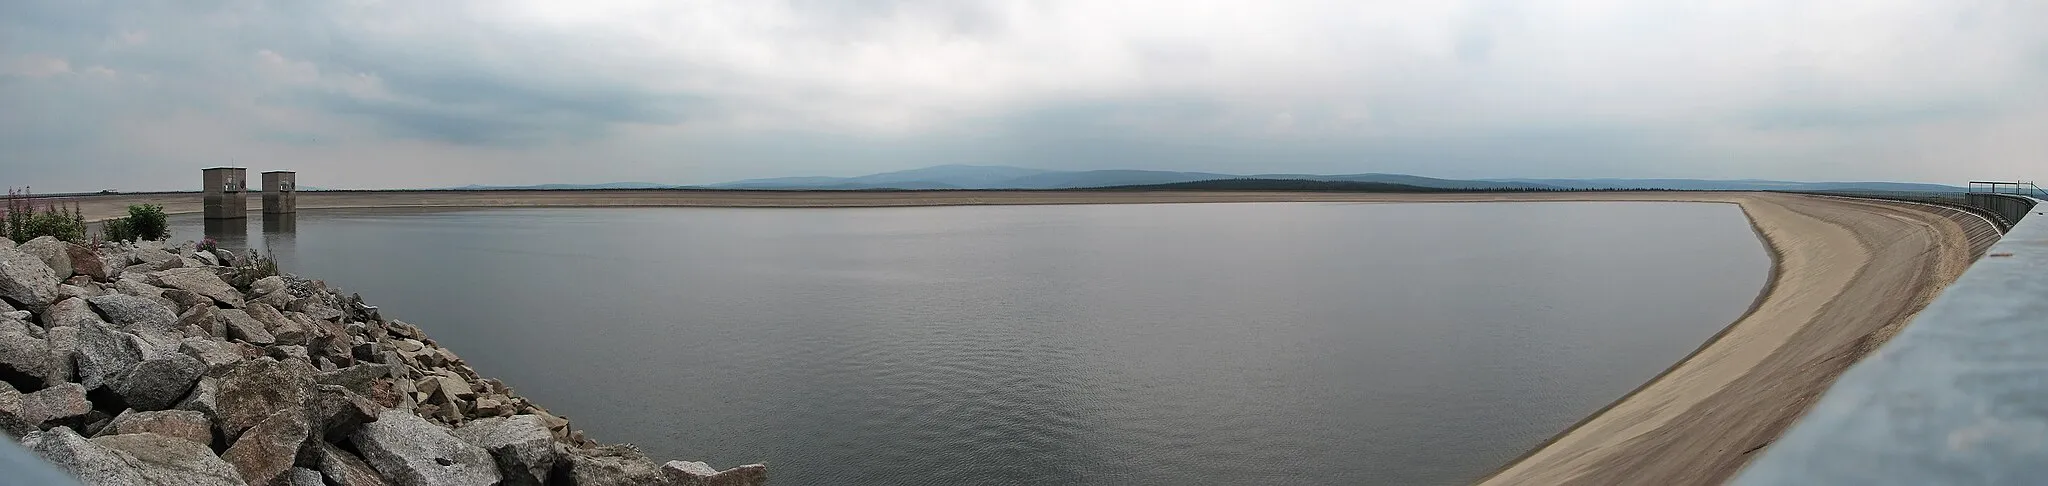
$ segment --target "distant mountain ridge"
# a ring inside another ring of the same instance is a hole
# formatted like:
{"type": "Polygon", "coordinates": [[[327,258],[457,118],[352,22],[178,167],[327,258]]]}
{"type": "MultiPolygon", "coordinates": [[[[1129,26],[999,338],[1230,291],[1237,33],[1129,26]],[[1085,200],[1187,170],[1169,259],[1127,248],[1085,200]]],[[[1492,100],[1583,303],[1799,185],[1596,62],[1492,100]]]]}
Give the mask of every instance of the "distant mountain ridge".
{"type": "Polygon", "coordinates": [[[1755,180],[1648,179],[1447,179],[1398,174],[1369,173],[1330,175],[1304,174],[1243,174],[1142,170],[1060,171],[1004,166],[987,166],[954,164],[854,177],[792,177],[744,180],[700,186],[721,189],[808,190],[909,189],[1067,189],[1162,185],[1229,179],[1261,179],[1386,184],[1435,189],[1464,190],[1528,189],[1533,190],[1633,189],[1708,190],[1844,191],[1962,192],[1962,188],[1936,184],[1888,182],[1806,182],[1755,180]]]}
{"type": "Polygon", "coordinates": [[[888,190],[1061,189],[1148,186],[1171,188],[1201,187],[1181,184],[1231,179],[1287,180],[1367,185],[1378,184],[1444,190],[1599,190],[1634,189],[1769,191],[1804,191],[1963,192],[1963,188],[1937,184],[1893,182],[1805,182],[1762,180],[1640,179],[1563,179],[1511,178],[1460,180],[1397,174],[1373,173],[1327,175],[1280,173],[1252,174],[1113,169],[1107,170],[1063,171],[1015,167],[953,164],[851,177],[806,176],[752,179],[696,186],[640,182],[619,182],[595,184],[475,185],[445,188],[441,190],[580,190],[603,189],[720,189],[743,190],[888,190]]]}

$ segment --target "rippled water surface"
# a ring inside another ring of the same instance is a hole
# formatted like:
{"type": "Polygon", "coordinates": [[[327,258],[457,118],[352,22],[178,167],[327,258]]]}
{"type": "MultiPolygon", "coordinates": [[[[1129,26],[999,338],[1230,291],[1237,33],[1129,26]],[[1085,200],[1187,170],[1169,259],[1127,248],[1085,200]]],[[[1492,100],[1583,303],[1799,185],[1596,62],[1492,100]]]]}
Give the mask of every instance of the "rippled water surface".
{"type": "MultiPolygon", "coordinates": [[[[1745,312],[1767,277],[1769,259],[1735,205],[1669,203],[1318,204],[1313,203],[845,209],[565,209],[306,211],[290,222],[250,219],[247,228],[213,228],[228,244],[267,247],[292,271],[361,293],[389,316],[417,324],[475,365],[605,441],[635,442],[657,459],[706,460],[719,467],[767,461],[776,484],[1450,484],[1482,476],[1660,372],[1745,312]]],[[[200,220],[182,216],[178,237],[199,238],[200,220]]]]}

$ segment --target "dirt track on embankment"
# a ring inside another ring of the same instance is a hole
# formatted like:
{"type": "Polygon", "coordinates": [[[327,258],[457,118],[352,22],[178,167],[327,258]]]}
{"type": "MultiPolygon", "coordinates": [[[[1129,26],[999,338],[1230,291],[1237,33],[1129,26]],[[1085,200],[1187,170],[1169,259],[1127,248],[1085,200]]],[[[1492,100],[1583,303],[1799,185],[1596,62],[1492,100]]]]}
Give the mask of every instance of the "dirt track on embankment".
{"type": "MultiPolygon", "coordinates": [[[[1256,202],[1388,202],[1644,201],[1733,203],[1741,206],[1775,257],[1771,281],[1748,314],[1661,375],[1483,480],[1483,484],[1709,484],[1725,481],[1787,428],[1840,373],[1889,337],[1996,240],[1996,231],[1982,219],[1951,209],[1913,204],[1784,194],[1656,192],[1572,193],[1388,194],[1288,192],[1084,191],[899,191],[823,192],[741,191],[406,191],[402,192],[308,192],[300,194],[301,209],[393,207],[867,207],[962,205],[1256,202]]],[[[118,216],[129,203],[153,203],[179,214],[199,211],[199,194],[93,196],[77,198],[89,219],[118,216]]],[[[260,196],[251,193],[250,208],[260,208],[260,196]]]]}

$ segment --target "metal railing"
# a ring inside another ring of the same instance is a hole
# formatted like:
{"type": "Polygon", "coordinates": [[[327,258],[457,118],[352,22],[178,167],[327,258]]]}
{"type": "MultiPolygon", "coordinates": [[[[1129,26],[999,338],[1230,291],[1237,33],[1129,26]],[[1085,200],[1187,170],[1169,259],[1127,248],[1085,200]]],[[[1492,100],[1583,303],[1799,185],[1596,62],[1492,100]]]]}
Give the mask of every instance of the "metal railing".
{"type": "Polygon", "coordinates": [[[2004,194],[2025,196],[2048,199],[2048,193],[2031,181],[1972,181],[1968,183],[1967,192],[1974,194],[2004,194]]]}

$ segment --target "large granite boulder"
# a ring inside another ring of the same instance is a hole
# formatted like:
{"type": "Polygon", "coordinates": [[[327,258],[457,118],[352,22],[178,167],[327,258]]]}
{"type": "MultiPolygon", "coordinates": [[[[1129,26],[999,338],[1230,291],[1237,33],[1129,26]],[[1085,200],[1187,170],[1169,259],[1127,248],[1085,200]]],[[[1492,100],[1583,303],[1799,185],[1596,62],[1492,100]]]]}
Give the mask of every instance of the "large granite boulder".
{"type": "Polygon", "coordinates": [[[289,475],[290,481],[287,483],[293,486],[325,486],[325,482],[322,475],[319,471],[307,468],[302,468],[294,467],[289,475]]]}
{"type": "Polygon", "coordinates": [[[142,361],[115,380],[110,388],[130,407],[143,411],[165,410],[172,407],[185,397],[202,374],[209,368],[198,359],[184,354],[172,354],[166,357],[142,361]]]}
{"type": "Polygon", "coordinates": [[[566,458],[570,464],[569,477],[571,484],[582,486],[643,485],[664,483],[665,477],[663,471],[636,448],[630,445],[619,444],[595,447],[587,449],[571,448],[567,450],[566,458]]]}
{"type": "Polygon", "coordinates": [[[497,466],[489,452],[453,436],[444,428],[405,410],[384,410],[375,422],[364,425],[350,440],[363,454],[366,461],[393,483],[401,485],[490,485],[501,481],[497,466]]]}
{"type": "Polygon", "coordinates": [[[9,314],[0,314],[0,381],[6,381],[20,388],[38,389],[46,385],[65,381],[56,371],[47,341],[31,334],[31,330],[42,330],[33,324],[17,318],[9,314]]]}
{"type": "Polygon", "coordinates": [[[760,486],[766,484],[766,466],[760,464],[741,466],[721,472],[713,469],[707,464],[702,462],[671,461],[663,465],[663,471],[671,486],[760,486]]]}
{"type": "Polygon", "coordinates": [[[199,360],[205,366],[209,372],[220,370],[246,359],[237,344],[209,339],[201,338],[187,338],[181,342],[179,352],[199,360]]]}
{"type": "Polygon", "coordinates": [[[270,276],[258,280],[252,283],[249,294],[252,296],[261,297],[286,290],[289,284],[282,276],[270,276]]]}
{"type": "Polygon", "coordinates": [[[240,474],[252,484],[275,484],[281,480],[289,481],[287,474],[291,471],[301,445],[308,439],[310,427],[302,411],[295,410],[282,410],[265,418],[259,423],[243,432],[222,455],[222,459],[233,465],[240,474]]]}
{"type": "Polygon", "coordinates": [[[531,415],[518,415],[508,418],[487,418],[474,421],[454,430],[452,435],[491,452],[505,485],[539,485],[545,482],[558,461],[560,451],[548,429],[538,416],[531,415]]]}
{"type": "Polygon", "coordinates": [[[4,432],[9,438],[17,438],[40,430],[39,424],[28,421],[23,415],[23,393],[4,383],[0,383],[0,432],[4,432]]]}
{"type": "Polygon", "coordinates": [[[206,445],[179,438],[164,436],[152,432],[101,436],[91,439],[91,443],[112,451],[126,460],[130,468],[142,477],[143,482],[138,484],[209,486],[239,486],[247,484],[237,470],[212,452],[206,445]]]}
{"type": "Polygon", "coordinates": [[[170,307],[173,312],[181,315],[185,312],[198,306],[206,306],[211,307],[214,303],[213,299],[190,291],[172,288],[165,288],[162,294],[163,298],[173,303],[170,307]]]}
{"type": "Polygon", "coordinates": [[[115,293],[140,297],[156,299],[162,298],[163,289],[147,282],[138,274],[127,275],[117,280],[114,284],[115,293]]]}
{"type": "Polygon", "coordinates": [[[310,415],[314,428],[314,432],[332,441],[346,440],[364,424],[375,420],[382,409],[378,405],[340,385],[324,385],[315,385],[315,391],[310,404],[310,415]]]}
{"type": "Polygon", "coordinates": [[[257,303],[248,305],[246,310],[248,314],[263,324],[265,329],[275,338],[275,344],[304,346],[308,343],[308,329],[301,324],[288,318],[280,311],[268,305],[257,303]]]}
{"type": "Polygon", "coordinates": [[[147,433],[187,440],[203,446],[209,446],[213,443],[212,424],[201,412],[181,410],[146,411],[136,411],[130,410],[116,417],[113,422],[100,432],[104,435],[118,435],[147,433]]]}
{"type": "Polygon", "coordinates": [[[386,486],[390,484],[378,472],[362,459],[332,444],[322,441],[315,444],[317,457],[316,458],[318,469],[327,480],[339,486],[386,486]]]}
{"type": "Polygon", "coordinates": [[[50,306],[42,316],[45,327],[75,327],[87,322],[106,323],[101,317],[93,311],[85,298],[67,298],[59,300],[50,306]]]}
{"type": "Polygon", "coordinates": [[[184,260],[173,253],[159,249],[138,248],[129,254],[133,263],[123,272],[140,274],[176,268],[181,268],[185,266],[184,260]]]}
{"type": "Polygon", "coordinates": [[[215,307],[208,305],[196,305],[190,307],[178,317],[177,326],[185,330],[189,334],[195,330],[204,337],[213,338],[226,338],[225,319],[220,317],[215,307]]]}
{"type": "Polygon", "coordinates": [[[88,440],[67,427],[56,427],[24,440],[25,445],[32,444],[31,451],[78,479],[83,485],[123,485],[160,484],[151,481],[139,472],[122,453],[88,440]]]}
{"type": "Polygon", "coordinates": [[[119,277],[122,266],[108,265],[99,253],[92,249],[81,245],[72,244],[66,246],[66,253],[74,275],[82,275],[99,282],[110,282],[119,277]]]}
{"type": "Polygon", "coordinates": [[[71,421],[83,417],[92,412],[92,403],[87,399],[85,387],[72,383],[63,383],[24,395],[20,399],[21,407],[20,418],[30,423],[48,425],[71,421]]]}
{"type": "Polygon", "coordinates": [[[77,350],[73,358],[80,383],[88,389],[97,389],[111,382],[114,378],[123,374],[142,361],[142,353],[136,336],[121,331],[108,324],[93,322],[87,322],[77,328],[77,350]]]}
{"type": "Polygon", "coordinates": [[[86,300],[112,323],[127,331],[134,332],[150,331],[164,333],[178,333],[182,331],[177,328],[178,314],[169,307],[154,299],[120,294],[109,294],[86,300]]]}
{"type": "Polygon", "coordinates": [[[238,440],[241,433],[280,412],[284,412],[303,417],[313,386],[312,378],[313,372],[309,365],[303,362],[281,361],[265,357],[238,362],[230,366],[220,376],[214,405],[216,422],[222,434],[232,441],[238,440]]]}
{"type": "Polygon", "coordinates": [[[49,349],[49,362],[52,368],[49,375],[65,382],[75,382],[79,381],[77,376],[73,357],[78,349],[78,327],[51,327],[45,331],[45,340],[49,349]]]}
{"type": "Polygon", "coordinates": [[[150,274],[162,286],[187,291],[210,298],[229,307],[239,308],[245,305],[242,294],[222,279],[211,268],[179,268],[150,274]]]}
{"type": "Polygon", "coordinates": [[[67,247],[70,244],[49,236],[43,236],[31,240],[20,245],[17,250],[35,257],[40,260],[51,269],[54,276],[59,280],[67,279],[72,276],[73,270],[67,247]]]}
{"type": "Polygon", "coordinates": [[[210,422],[218,417],[219,379],[211,373],[225,374],[226,370],[214,370],[208,375],[202,376],[185,399],[175,406],[174,409],[201,413],[208,418],[210,422]]]}
{"type": "Polygon", "coordinates": [[[0,298],[10,299],[24,308],[33,312],[40,313],[57,299],[57,287],[60,281],[51,268],[39,258],[15,249],[0,249],[0,298]]]}
{"type": "Polygon", "coordinates": [[[345,387],[358,394],[368,396],[371,392],[373,384],[378,379],[392,377],[397,366],[388,364],[372,363],[366,363],[338,369],[333,371],[319,373],[316,377],[316,383],[327,385],[337,385],[345,387]]]}
{"type": "Polygon", "coordinates": [[[260,346],[267,346],[277,342],[276,337],[269,332],[264,323],[251,316],[247,311],[240,309],[224,309],[218,311],[218,315],[222,318],[227,337],[260,346]]]}

